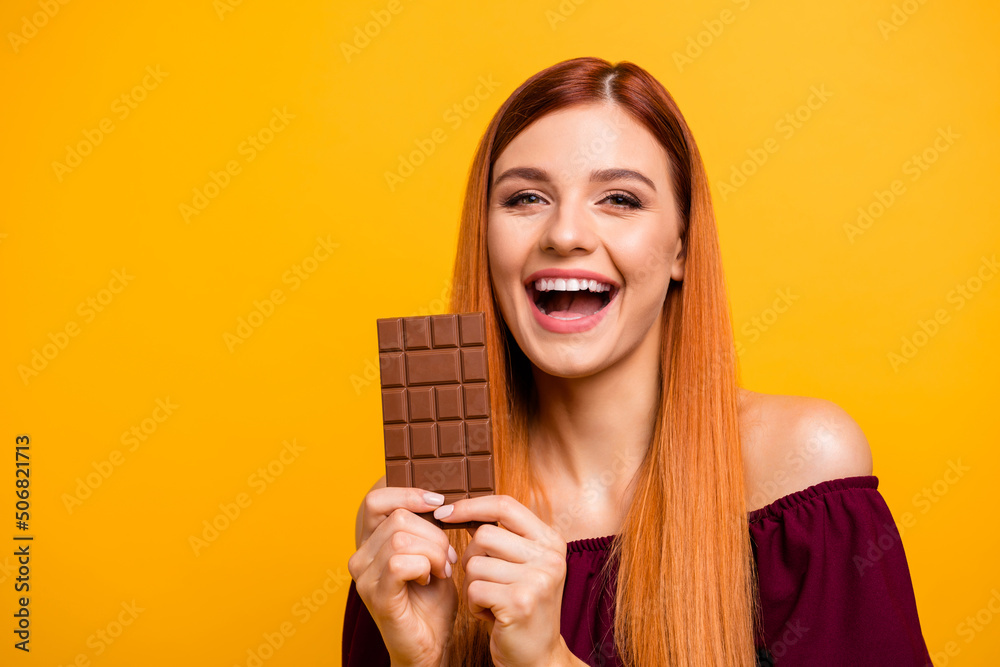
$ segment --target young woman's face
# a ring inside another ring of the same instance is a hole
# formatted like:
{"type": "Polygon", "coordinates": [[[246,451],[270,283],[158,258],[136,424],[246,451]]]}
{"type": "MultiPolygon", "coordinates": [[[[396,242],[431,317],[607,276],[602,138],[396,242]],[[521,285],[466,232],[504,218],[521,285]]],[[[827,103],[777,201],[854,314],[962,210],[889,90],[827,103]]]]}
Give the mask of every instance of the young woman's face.
{"type": "Polygon", "coordinates": [[[672,190],[667,153],[653,135],[614,104],[589,104],[567,108],[542,117],[520,133],[500,154],[494,165],[489,199],[487,241],[493,286],[505,320],[519,346],[536,367],[549,374],[565,377],[590,376],[620,361],[642,345],[658,347],[660,319],[670,280],[683,278],[683,258],[679,220],[672,190]]]}

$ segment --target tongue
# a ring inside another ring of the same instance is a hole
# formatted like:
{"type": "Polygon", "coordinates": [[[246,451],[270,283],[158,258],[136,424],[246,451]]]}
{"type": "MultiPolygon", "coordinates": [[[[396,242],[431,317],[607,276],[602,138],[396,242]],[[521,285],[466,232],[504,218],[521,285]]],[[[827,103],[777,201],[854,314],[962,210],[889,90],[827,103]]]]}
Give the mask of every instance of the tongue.
{"type": "Polygon", "coordinates": [[[548,316],[563,319],[574,319],[591,315],[600,310],[603,304],[603,299],[597,294],[582,291],[578,292],[555,292],[547,305],[546,311],[548,316]]]}

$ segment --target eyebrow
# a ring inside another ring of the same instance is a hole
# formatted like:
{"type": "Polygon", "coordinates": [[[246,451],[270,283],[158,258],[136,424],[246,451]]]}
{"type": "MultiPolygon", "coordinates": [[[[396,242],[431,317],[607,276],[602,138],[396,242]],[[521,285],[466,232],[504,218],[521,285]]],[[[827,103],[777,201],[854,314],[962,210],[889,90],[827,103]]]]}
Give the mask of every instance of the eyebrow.
{"type": "MultiPolygon", "coordinates": [[[[622,168],[609,168],[592,171],[590,178],[590,182],[608,182],[614,180],[627,180],[636,181],[646,184],[655,192],[656,187],[653,181],[638,171],[622,168]]],[[[547,172],[539,168],[527,167],[515,167],[505,171],[494,180],[493,187],[495,187],[504,180],[510,178],[520,178],[551,183],[551,179],[547,172]]]]}

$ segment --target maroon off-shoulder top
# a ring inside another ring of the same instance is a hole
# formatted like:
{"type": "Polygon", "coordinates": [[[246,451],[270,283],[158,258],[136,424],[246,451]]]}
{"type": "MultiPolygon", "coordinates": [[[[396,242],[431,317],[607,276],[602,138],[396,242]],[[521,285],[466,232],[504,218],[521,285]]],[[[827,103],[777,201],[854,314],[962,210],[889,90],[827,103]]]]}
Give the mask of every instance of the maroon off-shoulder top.
{"type": "MultiPolygon", "coordinates": [[[[824,667],[861,666],[928,667],[932,664],[922,635],[908,565],[894,520],[880,492],[876,476],[858,476],[825,481],[781,498],[747,515],[758,572],[763,628],[756,638],[758,665],[824,667]]],[[[614,536],[575,540],[567,544],[567,568],[562,607],[561,633],[571,651],[589,666],[620,667],[621,663],[613,645],[614,577],[609,586],[601,586],[600,573],[614,536]]],[[[388,667],[390,663],[381,635],[352,582],[349,589],[343,631],[343,667],[388,667]]]]}

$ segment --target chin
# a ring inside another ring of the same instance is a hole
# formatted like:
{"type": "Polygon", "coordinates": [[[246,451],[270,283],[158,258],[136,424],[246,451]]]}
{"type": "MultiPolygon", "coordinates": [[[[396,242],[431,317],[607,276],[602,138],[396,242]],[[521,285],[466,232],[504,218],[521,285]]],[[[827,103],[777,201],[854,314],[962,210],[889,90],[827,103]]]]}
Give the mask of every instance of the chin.
{"type": "Polygon", "coordinates": [[[578,347],[557,345],[541,354],[526,354],[532,365],[538,370],[551,376],[569,379],[587,377],[598,373],[602,368],[600,364],[594,362],[595,357],[602,356],[594,350],[584,350],[578,347]]]}

